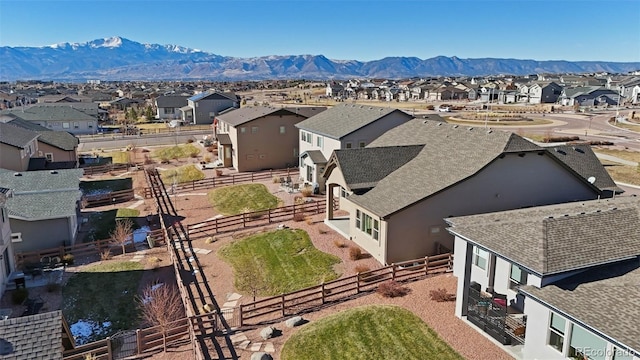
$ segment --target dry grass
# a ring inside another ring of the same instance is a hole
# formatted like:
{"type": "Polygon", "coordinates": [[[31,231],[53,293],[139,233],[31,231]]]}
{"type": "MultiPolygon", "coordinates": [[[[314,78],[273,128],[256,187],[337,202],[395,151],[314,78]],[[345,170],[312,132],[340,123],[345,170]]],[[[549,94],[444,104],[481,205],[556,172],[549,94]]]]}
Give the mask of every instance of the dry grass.
{"type": "Polygon", "coordinates": [[[613,164],[611,165],[606,165],[605,168],[614,181],[640,186],[640,173],[637,167],[627,165],[613,164]]]}

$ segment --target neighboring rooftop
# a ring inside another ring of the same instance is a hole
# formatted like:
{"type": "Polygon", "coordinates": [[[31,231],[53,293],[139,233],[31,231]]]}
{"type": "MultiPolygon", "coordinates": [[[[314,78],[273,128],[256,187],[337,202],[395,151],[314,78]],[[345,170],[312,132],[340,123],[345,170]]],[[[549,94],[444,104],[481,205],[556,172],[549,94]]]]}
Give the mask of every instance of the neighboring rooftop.
{"type": "Polygon", "coordinates": [[[212,100],[228,100],[237,101],[238,99],[234,93],[230,92],[206,91],[201,93],[200,93],[190,97],[187,100],[195,102],[205,99],[212,100]]]}
{"type": "Polygon", "coordinates": [[[63,349],[73,347],[73,339],[60,310],[46,313],[7,319],[8,320],[0,320],[0,358],[4,359],[21,360],[45,359],[56,360],[63,360],[63,349]]]}
{"type": "Polygon", "coordinates": [[[39,135],[38,140],[40,142],[45,143],[66,151],[73,151],[78,146],[79,140],[71,134],[65,131],[54,131],[40,125],[17,118],[8,122],[6,124],[17,126],[24,129],[34,131],[39,135]]]}
{"type": "Polygon", "coordinates": [[[47,171],[36,171],[20,172],[4,169],[0,169],[0,183],[4,187],[12,189],[14,194],[42,192],[63,191],[70,191],[79,190],[79,185],[80,179],[83,175],[83,169],[67,169],[47,171]]]}
{"type": "MultiPolygon", "coordinates": [[[[519,289],[531,300],[535,300],[553,308],[558,312],[584,327],[590,328],[604,335],[617,346],[623,348],[628,347],[634,350],[636,354],[640,353],[640,297],[640,258],[635,258],[622,263],[611,264],[592,268],[586,271],[544,287],[524,286],[519,289]]],[[[608,243],[601,248],[609,247],[608,243]]]]}
{"type": "Polygon", "coordinates": [[[298,128],[335,139],[339,139],[351,133],[388,115],[395,112],[404,114],[409,120],[412,116],[394,108],[384,108],[362,105],[342,104],[333,107],[301,122],[296,125],[298,128]]]}
{"type": "Polygon", "coordinates": [[[451,225],[450,232],[484,248],[539,275],[547,275],[591,267],[601,264],[624,260],[640,255],[640,199],[636,197],[618,197],[616,198],[586,201],[475,215],[456,217],[445,219],[451,225]]]}
{"type": "Polygon", "coordinates": [[[46,219],[70,217],[76,215],[77,209],[77,202],[82,194],[78,189],[74,191],[63,191],[35,193],[25,193],[14,195],[7,199],[6,206],[11,217],[32,221],[46,219]]]}
{"type": "Polygon", "coordinates": [[[0,143],[8,145],[19,148],[24,148],[32,141],[38,137],[38,133],[19,127],[10,125],[1,121],[0,122],[0,143]]]}
{"type": "Polygon", "coordinates": [[[263,117],[271,115],[287,115],[298,114],[305,118],[310,114],[317,113],[321,111],[319,107],[311,108],[309,109],[318,109],[314,110],[300,111],[296,112],[295,109],[287,108],[280,108],[265,106],[256,106],[258,107],[249,106],[238,109],[234,109],[228,112],[215,116],[218,120],[226,123],[234,127],[238,126],[263,117]]]}
{"type": "Polygon", "coordinates": [[[96,120],[96,117],[88,115],[84,112],[67,105],[51,105],[38,104],[23,108],[15,108],[13,109],[0,111],[0,115],[10,115],[28,121],[81,121],[96,120]]]}
{"type": "Polygon", "coordinates": [[[597,158],[590,145],[583,144],[583,145],[575,144],[577,145],[559,145],[546,148],[551,155],[560,160],[572,169],[582,177],[586,179],[592,178],[594,186],[601,190],[613,191],[617,193],[625,192],[618,187],[597,158]]]}
{"type": "Polygon", "coordinates": [[[156,103],[158,108],[180,108],[184,106],[187,106],[188,102],[187,100],[190,96],[170,95],[168,96],[160,96],[156,98],[156,103]]]}

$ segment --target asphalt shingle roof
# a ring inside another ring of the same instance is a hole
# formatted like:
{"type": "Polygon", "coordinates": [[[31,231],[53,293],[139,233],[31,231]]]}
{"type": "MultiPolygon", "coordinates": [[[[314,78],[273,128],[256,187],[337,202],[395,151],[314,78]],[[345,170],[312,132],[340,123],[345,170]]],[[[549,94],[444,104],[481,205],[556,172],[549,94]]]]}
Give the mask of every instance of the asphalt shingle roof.
{"type": "Polygon", "coordinates": [[[43,219],[71,217],[76,214],[77,206],[77,202],[81,195],[80,190],[74,191],[64,191],[40,193],[18,194],[7,199],[6,204],[7,209],[10,216],[24,219],[31,221],[43,219]]]}
{"type": "Polygon", "coordinates": [[[332,154],[331,161],[336,163],[342,170],[342,174],[347,185],[352,190],[370,188],[374,187],[379,181],[399,168],[418,155],[424,146],[422,145],[413,145],[409,146],[385,147],[378,147],[337,150],[332,154]]]}
{"type": "Polygon", "coordinates": [[[567,165],[585,179],[592,177],[596,178],[593,184],[599,189],[621,192],[623,191],[618,188],[613,180],[597,158],[589,145],[560,145],[547,148],[549,154],[560,160],[567,165]]]}
{"type": "Polygon", "coordinates": [[[335,139],[339,139],[394,112],[398,112],[406,115],[408,120],[412,116],[397,109],[391,108],[382,108],[362,105],[342,104],[333,107],[301,122],[296,125],[299,129],[308,131],[335,139]]]}
{"type": "Polygon", "coordinates": [[[181,96],[176,95],[172,96],[160,96],[156,98],[156,103],[158,108],[168,108],[166,107],[175,108],[180,108],[187,105],[189,96],[181,96]]]}
{"type": "Polygon", "coordinates": [[[34,105],[24,109],[14,109],[1,111],[0,114],[10,114],[21,119],[28,121],[81,121],[96,120],[96,118],[87,114],[84,112],[73,108],[73,103],[69,103],[69,105],[57,105],[53,106],[47,105],[34,105]]]}
{"type": "Polygon", "coordinates": [[[215,100],[216,99],[225,99],[235,101],[237,101],[237,94],[230,92],[216,92],[207,91],[195,95],[188,98],[188,100],[195,102],[205,99],[215,100]]]}
{"type": "Polygon", "coordinates": [[[17,172],[5,169],[0,169],[0,183],[4,187],[12,189],[14,194],[42,192],[79,190],[79,180],[83,175],[83,169],[67,169],[51,171],[41,171],[17,172]],[[17,177],[15,174],[21,174],[17,177]]]}
{"type": "Polygon", "coordinates": [[[310,150],[305,152],[309,157],[314,164],[326,164],[327,160],[324,156],[320,150],[310,150]]]}
{"type": "Polygon", "coordinates": [[[12,318],[5,320],[0,320],[0,358],[4,359],[21,360],[47,359],[52,360],[59,360],[63,359],[63,341],[62,337],[63,327],[62,311],[51,312],[22,317],[12,318]]]}
{"type": "Polygon", "coordinates": [[[224,145],[231,145],[232,143],[229,134],[225,134],[227,133],[223,134],[217,134],[217,137],[219,144],[224,145]]]}
{"type": "Polygon", "coordinates": [[[528,296],[556,309],[578,322],[607,336],[625,346],[632,348],[636,353],[640,353],[640,287],[640,262],[637,258],[623,263],[611,264],[607,266],[596,267],[587,271],[542,288],[531,286],[520,287],[520,291],[528,296]]]}
{"type": "Polygon", "coordinates": [[[620,260],[640,255],[640,199],[633,197],[619,197],[615,199],[607,199],[578,202],[483,214],[449,218],[445,220],[452,226],[449,231],[485,248],[540,275],[554,274],[620,260]]]}
{"type": "Polygon", "coordinates": [[[78,146],[79,140],[71,134],[65,131],[54,131],[40,125],[17,118],[16,119],[9,121],[8,124],[20,127],[28,130],[35,131],[39,135],[38,140],[39,141],[66,151],[73,151],[78,146]]]}
{"type": "Polygon", "coordinates": [[[382,217],[389,215],[415,203],[473,175],[503,153],[534,151],[543,151],[540,147],[515,134],[499,131],[453,125],[441,122],[422,119],[413,119],[386,132],[367,146],[368,148],[419,145],[424,145],[419,154],[402,166],[379,181],[375,187],[363,195],[351,196],[350,200],[382,217]]]}
{"type": "Polygon", "coordinates": [[[19,148],[24,148],[27,144],[39,136],[37,133],[32,131],[0,122],[0,143],[8,145],[19,148]]]}

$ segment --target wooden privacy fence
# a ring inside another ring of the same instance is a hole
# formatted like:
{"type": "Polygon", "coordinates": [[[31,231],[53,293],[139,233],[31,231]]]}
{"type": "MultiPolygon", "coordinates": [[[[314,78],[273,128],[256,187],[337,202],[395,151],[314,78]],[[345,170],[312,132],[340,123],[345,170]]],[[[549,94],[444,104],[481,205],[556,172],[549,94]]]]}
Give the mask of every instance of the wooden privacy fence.
{"type": "Polygon", "coordinates": [[[452,270],[452,254],[448,253],[392,264],[387,266],[300,290],[267,298],[246,304],[242,304],[239,308],[240,326],[256,325],[264,321],[282,318],[321,307],[328,303],[342,301],[362,293],[373,291],[377,288],[379,283],[390,280],[399,281],[408,281],[423,278],[431,274],[452,270]]]}
{"type": "Polygon", "coordinates": [[[165,331],[159,326],[136,330],[137,355],[143,354],[153,351],[161,350],[181,340],[188,339],[189,337],[189,318],[184,318],[168,324],[165,331]]]}
{"type": "Polygon", "coordinates": [[[82,197],[82,201],[83,207],[91,207],[100,206],[118,203],[129,201],[134,199],[135,194],[133,189],[125,189],[127,190],[113,191],[108,193],[91,195],[86,195],[82,197]]]}
{"type": "MultiPolygon", "coordinates": [[[[71,254],[75,257],[78,257],[94,255],[100,255],[103,250],[114,248],[120,250],[121,246],[113,243],[112,239],[106,239],[67,246],[62,246],[55,248],[46,249],[30,252],[19,252],[15,254],[16,268],[23,268],[24,264],[40,263],[42,258],[51,257],[59,257],[61,260],[65,254],[71,254]]],[[[147,233],[154,241],[156,245],[162,244],[165,240],[165,233],[161,228],[147,233]]]]}
{"type": "MultiPolygon", "coordinates": [[[[173,193],[200,190],[232,185],[255,182],[265,180],[271,180],[275,177],[280,177],[289,176],[292,171],[298,169],[280,169],[276,170],[272,170],[240,174],[226,175],[185,182],[169,187],[168,191],[173,193]]],[[[146,190],[149,188],[145,188],[145,194],[152,194],[151,190],[146,190]]]]}
{"type": "Polygon", "coordinates": [[[107,338],[102,340],[78,346],[73,349],[64,351],[63,354],[63,360],[84,360],[88,358],[98,360],[113,360],[113,355],[111,349],[111,338],[107,338]]]}
{"type": "Polygon", "coordinates": [[[252,227],[270,224],[274,222],[291,220],[298,216],[303,217],[307,215],[323,213],[326,209],[326,199],[322,198],[321,200],[285,206],[267,210],[251,212],[209,220],[199,223],[187,225],[187,230],[191,239],[209,236],[224,232],[240,230],[248,227],[252,227]]]}
{"type": "Polygon", "coordinates": [[[128,171],[132,167],[136,167],[137,165],[132,163],[124,164],[117,163],[115,164],[110,164],[94,166],[90,166],[82,168],[85,176],[89,175],[100,174],[106,173],[114,171],[128,171]]]}

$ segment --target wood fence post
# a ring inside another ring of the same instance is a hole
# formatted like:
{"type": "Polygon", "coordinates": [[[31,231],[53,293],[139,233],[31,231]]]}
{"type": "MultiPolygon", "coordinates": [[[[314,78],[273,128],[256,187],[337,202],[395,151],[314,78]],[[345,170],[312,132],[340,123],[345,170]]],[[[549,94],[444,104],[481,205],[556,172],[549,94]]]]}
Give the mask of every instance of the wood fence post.
{"type": "Polygon", "coordinates": [[[218,233],[218,220],[217,218],[213,220],[215,221],[214,225],[215,223],[215,232],[218,233]]]}
{"type": "Polygon", "coordinates": [[[268,223],[271,224],[271,210],[273,209],[268,209],[268,223]]]}
{"type": "Polygon", "coordinates": [[[293,217],[295,217],[296,211],[296,205],[294,201],[293,208],[293,217]]]}
{"type": "Polygon", "coordinates": [[[243,228],[246,228],[246,213],[242,213],[242,222],[243,228]]]}
{"type": "Polygon", "coordinates": [[[315,204],[316,202],[316,214],[319,214],[320,213],[320,209],[319,202],[316,201],[315,204]]]}
{"type": "Polygon", "coordinates": [[[235,185],[235,175],[232,175],[232,185],[235,185]]]}
{"type": "Polygon", "coordinates": [[[113,356],[111,346],[111,339],[112,338],[108,337],[106,338],[107,346],[108,354],[107,352],[108,360],[112,360],[113,358],[113,356]]]}
{"type": "Polygon", "coordinates": [[[427,256],[425,256],[425,276],[428,275],[429,269],[429,257],[427,256]]]}
{"type": "Polygon", "coordinates": [[[356,276],[356,294],[359,294],[360,290],[360,272],[357,272],[355,276],[356,276]]]}
{"type": "Polygon", "coordinates": [[[242,303],[239,307],[239,326],[242,327],[244,325],[243,320],[243,308],[242,303]]]}
{"type": "Polygon", "coordinates": [[[142,352],[142,343],[141,338],[140,329],[136,329],[136,335],[137,351],[137,355],[140,355],[142,352]]]}
{"type": "Polygon", "coordinates": [[[252,171],[251,176],[251,182],[254,182],[254,174],[252,171]]]}
{"type": "Polygon", "coordinates": [[[192,190],[195,190],[195,180],[192,180],[192,190]]]}
{"type": "Polygon", "coordinates": [[[282,313],[282,317],[284,317],[286,316],[285,309],[285,295],[283,292],[281,295],[281,301],[282,313]]]}
{"type": "Polygon", "coordinates": [[[325,304],[325,285],[324,280],[321,284],[322,296],[322,304],[325,304]]]}

